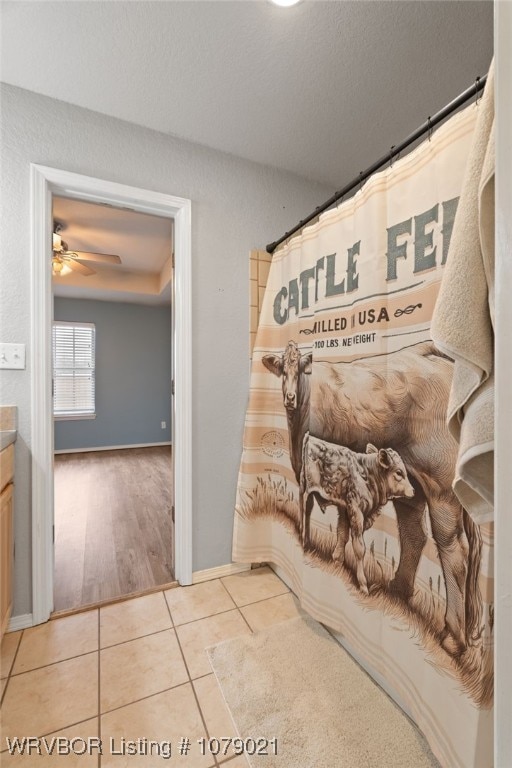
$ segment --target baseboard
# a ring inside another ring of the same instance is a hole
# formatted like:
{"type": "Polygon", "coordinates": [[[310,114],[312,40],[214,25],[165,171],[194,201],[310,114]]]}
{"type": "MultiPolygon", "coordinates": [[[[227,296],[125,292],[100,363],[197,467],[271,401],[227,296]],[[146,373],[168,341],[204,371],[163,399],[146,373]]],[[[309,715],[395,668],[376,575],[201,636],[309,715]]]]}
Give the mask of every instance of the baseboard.
{"type": "Polygon", "coordinates": [[[251,564],[232,563],[203,570],[193,572],[192,577],[192,584],[194,584],[227,576],[247,571],[251,569],[251,564]]]}
{"type": "Polygon", "coordinates": [[[134,448],[144,448],[166,446],[170,446],[173,444],[169,441],[164,442],[137,444],[106,446],[68,449],[62,449],[54,450],[54,454],[64,454],[88,452],[119,450],[134,448]]]}
{"type": "Polygon", "coordinates": [[[33,614],[25,614],[12,617],[9,622],[7,632],[12,632],[17,631],[28,628],[33,626],[33,614]]]}

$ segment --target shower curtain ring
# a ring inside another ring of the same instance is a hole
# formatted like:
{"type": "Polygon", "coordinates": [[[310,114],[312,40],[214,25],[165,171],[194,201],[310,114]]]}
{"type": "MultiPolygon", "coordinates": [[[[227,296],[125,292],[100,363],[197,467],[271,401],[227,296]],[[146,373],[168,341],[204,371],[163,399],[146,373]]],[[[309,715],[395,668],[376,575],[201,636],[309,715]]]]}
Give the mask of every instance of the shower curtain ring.
{"type": "Polygon", "coordinates": [[[480,77],[477,77],[475,81],[475,106],[478,106],[481,97],[480,82],[480,77]]]}
{"type": "Polygon", "coordinates": [[[394,161],[393,152],[395,148],[395,145],[392,145],[390,149],[389,166],[391,168],[393,167],[394,161]]]}
{"type": "Polygon", "coordinates": [[[429,116],[427,121],[428,123],[428,141],[430,142],[432,138],[433,130],[431,122],[431,117],[429,116]]]}

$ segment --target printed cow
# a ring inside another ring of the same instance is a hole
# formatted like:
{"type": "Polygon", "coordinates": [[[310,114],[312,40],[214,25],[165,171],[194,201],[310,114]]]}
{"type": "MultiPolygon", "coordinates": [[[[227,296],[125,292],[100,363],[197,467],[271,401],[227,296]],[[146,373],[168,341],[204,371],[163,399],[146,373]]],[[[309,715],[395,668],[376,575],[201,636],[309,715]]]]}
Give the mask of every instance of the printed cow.
{"type": "Polygon", "coordinates": [[[346,362],[317,362],[312,366],[310,353],[303,355],[291,341],[282,356],[268,355],[263,361],[267,368],[283,379],[283,398],[288,417],[291,461],[296,476],[300,477],[303,438],[308,428],[311,435],[362,453],[369,442],[392,447],[402,458],[415,491],[414,497],[394,500],[400,539],[400,562],[389,589],[406,602],[412,598],[416,572],[427,538],[424,513],[427,506],[443,573],[447,597],[444,628],[441,637],[442,646],[452,655],[457,655],[476,642],[480,634],[482,603],[478,582],[482,542],[479,529],[459,503],[451,488],[458,446],[446,427],[446,411],[453,370],[453,363],[438,351],[432,342],[423,342],[395,352],[346,362]],[[289,409],[291,403],[300,404],[300,418],[293,419],[294,411],[289,409]]]}
{"type": "Polygon", "coordinates": [[[404,464],[399,454],[391,448],[379,449],[368,443],[365,454],[356,453],[345,447],[321,440],[306,433],[304,438],[302,467],[300,481],[300,506],[302,514],[302,540],[304,551],[308,548],[310,541],[310,517],[315,498],[323,511],[331,504],[338,509],[337,542],[332,557],[343,564],[346,546],[350,533],[356,562],[356,575],[361,592],[369,594],[364,568],[365,546],[363,532],[372,526],[383,506],[391,499],[402,497],[413,498],[414,490],[408,478],[404,464]]]}
{"type": "Polygon", "coordinates": [[[289,452],[291,464],[296,477],[299,484],[302,459],[303,440],[305,433],[309,428],[310,400],[310,386],[309,381],[312,368],[312,353],[302,355],[296,343],[291,340],[282,355],[269,354],[263,357],[262,361],[266,368],[282,381],[283,401],[287,417],[289,437],[289,452]]]}

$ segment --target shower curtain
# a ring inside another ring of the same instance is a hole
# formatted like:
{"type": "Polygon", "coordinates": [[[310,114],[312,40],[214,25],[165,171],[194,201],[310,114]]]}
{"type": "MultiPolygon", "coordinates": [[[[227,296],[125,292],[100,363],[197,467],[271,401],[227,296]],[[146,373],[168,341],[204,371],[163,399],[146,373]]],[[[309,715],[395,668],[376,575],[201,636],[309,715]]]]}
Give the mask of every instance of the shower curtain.
{"type": "Polygon", "coordinates": [[[492,768],[493,613],[492,523],[476,526],[451,490],[458,447],[444,423],[454,363],[431,342],[430,323],[447,255],[477,111],[473,105],[453,117],[411,153],[370,179],[352,198],[327,213],[273,255],[254,351],[234,525],[233,560],[240,562],[269,562],[278,566],[308,612],[335,631],[394,698],[412,715],[444,768],[492,768]]]}

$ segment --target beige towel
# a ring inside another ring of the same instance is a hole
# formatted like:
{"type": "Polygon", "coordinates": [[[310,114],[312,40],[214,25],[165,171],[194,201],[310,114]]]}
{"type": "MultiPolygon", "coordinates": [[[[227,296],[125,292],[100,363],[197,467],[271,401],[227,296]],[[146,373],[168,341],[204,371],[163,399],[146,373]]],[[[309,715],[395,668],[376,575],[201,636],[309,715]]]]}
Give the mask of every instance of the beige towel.
{"type": "Polygon", "coordinates": [[[494,64],[492,62],[483,96],[478,106],[479,113],[456,217],[446,265],[431,327],[432,337],[438,348],[456,361],[447,415],[449,429],[460,444],[453,487],[462,504],[477,524],[493,520],[494,428],[494,163],[494,64]]]}

